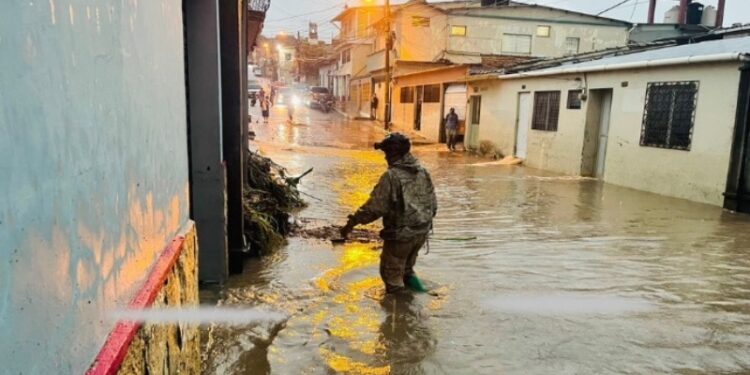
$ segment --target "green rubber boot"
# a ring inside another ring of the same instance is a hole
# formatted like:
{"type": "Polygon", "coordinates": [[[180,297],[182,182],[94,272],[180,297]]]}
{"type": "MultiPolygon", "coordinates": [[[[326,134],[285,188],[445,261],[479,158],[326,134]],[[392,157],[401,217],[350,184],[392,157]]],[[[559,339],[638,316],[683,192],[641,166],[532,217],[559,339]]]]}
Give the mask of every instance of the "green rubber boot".
{"type": "Polygon", "coordinates": [[[416,275],[411,275],[413,276],[408,277],[406,281],[406,285],[412,290],[416,292],[424,293],[429,291],[425,288],[425,287],[421,281],[416,275]]]}

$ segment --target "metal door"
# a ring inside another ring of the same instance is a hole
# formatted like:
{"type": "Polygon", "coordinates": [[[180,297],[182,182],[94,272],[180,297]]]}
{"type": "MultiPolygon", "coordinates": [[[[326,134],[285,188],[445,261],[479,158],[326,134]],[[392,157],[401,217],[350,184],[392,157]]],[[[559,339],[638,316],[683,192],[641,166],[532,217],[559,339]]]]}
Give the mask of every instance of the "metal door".
{"type": "Polygon", "coordinates": [[[612,90],[607,90],[602,92],[601,103],[601,109],[599,129],[598,149],[596,159],[596,168],[595,177],[599,178],[603,178],[605,169],[605,164],[607,148],[609,125],[610,127],[610,120],[612,100],[612,90]]]}
{"type": "Polygon", "coordinates": [[[481,96],[470,96],[470,105],[469,124],[467,144],[468,148],[474,149],[478,148],[479,129],[481,114],[481,96]]]}
{"type": "Polygon", "coordinates": [[[522,159],[526,159],[527,155],[528,132],[531,120],[531,93],[519,93],[518,98],[516,129],[515,157],[522,159]]]}

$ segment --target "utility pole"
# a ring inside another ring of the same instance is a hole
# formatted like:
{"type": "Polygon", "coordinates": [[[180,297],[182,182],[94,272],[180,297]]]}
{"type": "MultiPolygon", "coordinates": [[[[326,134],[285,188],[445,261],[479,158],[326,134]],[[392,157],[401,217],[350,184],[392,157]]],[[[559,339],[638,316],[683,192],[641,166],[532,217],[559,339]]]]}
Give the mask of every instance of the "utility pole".
{"type": "Polygon", "coordinates": [[[390,11],[389,0],[385,0],[385,27],[386,31],[385,46],[385,100],[384,127],[385,131],[390,129],[391,111],[391,100],[390,77],[391,73],[390,68],[390,52],[392,48],[391,30],[390,23],[390,11]]]}

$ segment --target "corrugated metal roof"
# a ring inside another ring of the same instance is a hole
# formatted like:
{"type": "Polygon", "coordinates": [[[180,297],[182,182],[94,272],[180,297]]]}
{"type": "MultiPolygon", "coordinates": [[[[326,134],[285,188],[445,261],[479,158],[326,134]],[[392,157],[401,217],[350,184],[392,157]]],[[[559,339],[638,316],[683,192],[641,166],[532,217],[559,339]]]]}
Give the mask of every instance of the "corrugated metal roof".
{"type": "Polygon", "coordinates": [[[599,70],[607,70],[613,67],[644,62],[651,62],[655,65],[681,59],[696,58],[733,54],[746,55],[750,54],[750,37],[743,37],[703,42],[655,49],[617,56],[604,57],[600,59],[582,62],[574,62],[564,63],[556,67],[532,71],[536,74],[547,74],[564,73],[576,70],[594,71],[599,70]]]}

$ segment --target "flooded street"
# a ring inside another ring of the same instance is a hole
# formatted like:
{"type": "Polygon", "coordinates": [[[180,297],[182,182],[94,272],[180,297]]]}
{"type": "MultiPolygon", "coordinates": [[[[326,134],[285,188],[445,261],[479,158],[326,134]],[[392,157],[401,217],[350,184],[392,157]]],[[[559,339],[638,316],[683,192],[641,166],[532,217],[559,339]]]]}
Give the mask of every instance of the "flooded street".
{"type": "MultiPolygon", "coordinates": [[[[204,329],[204,372],[211,374],[473,374],[750,373],[750,216],[730,214],[719,208],[603,184],[591,179],[561,176],[518,166],[499,166],[461,152],[451,153],[435,145],[413,147],[413,153],[430,171],[437,189],[439,207],[428,253],[421,251],[415,270],[435,294],[415,294],[408,300],[385,299],[378,272],[379,244],[353,243],[336,246],[325,240],[295,237],[275,253],[247,261],[243,274],[233,276],[223,287],[203,290],[203,304],[256,306],[288,314],[285,326],[211,327],[204,329]]],[[[372,149],[372,143],[381,139],[385,132],[368,121],[346,121],[336,114],[298,108],[295,125],[284,124],[285,108],[273,107],[270,125],[251,124],[258,137],[253,145],[297,175],[312,166],[316,169],[299,185],[309,206],[297,218],[306,228],[345,224],[346,216],[363,203],[386,166],[382,153],[372,149]]],[[[259,117],[259,108],[254,107],[253,118],[259,117]]]]}

